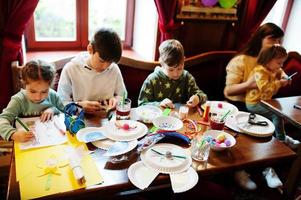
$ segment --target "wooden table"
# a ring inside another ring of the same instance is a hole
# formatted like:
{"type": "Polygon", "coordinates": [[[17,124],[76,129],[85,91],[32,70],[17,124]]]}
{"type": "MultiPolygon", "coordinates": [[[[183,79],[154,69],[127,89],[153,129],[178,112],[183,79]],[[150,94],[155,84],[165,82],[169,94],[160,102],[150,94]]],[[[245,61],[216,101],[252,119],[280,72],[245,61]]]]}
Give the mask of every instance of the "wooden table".
{"type": "MultiPolygon", "coordinates": [[[[193,161],[192,165],[198,172],[200,176],[210,175],[229,172],[237,169],[251,167],[270,166],[275,164],[293,160],[296,156],[295,152],[290,149],[285,145],[283,143],[272,137],[264,138],[257,138],[249,136],[240,133],[236,138],[237,142],[235,146],[228,151],[216,152],[211,151],[207,166],[206,168],[203,163],[193,161]]],[[[95,197],[96,196],[110,196],[118,194],[123,194],[140,191],[128,181],[127,170],[130,165],[140,159],[138,155],[130,157],[131,159],[127,162],[116,164],[108,163],[108,158],[101,156],[97,156],[96,163],[100,173],[104,180],[104,184],[97,185],[92,188],[81,189],[64,193],[47,196],[47,198],[66,198],[71,199],[95,197]]],[[[16,181],[15,160],[12,159],[10,170],[8,194],[8,199],[16,199],[20,198],[19,193],[19,185],[16,181]]],[[[168,175],[159,175],[151,185],[149,189],[155,188],[170,187],[170,180],[168,175]]],[[[193,119],[200,119],[199,114],[194,110],[189,112],[189,117],[193,119]]],[[[228,133],[234,135],[237,133],[227,130],[228,133]]],[[[202,131],[206,130],[207,126],[202,126],[202,131]]],[[[97,120],[93,122],[97,125],[97,120]]]]}
{"type": "MultiPolygon", "coordinates": [[[[294,108],[294,105],[301,105],[301,96],[293,96],[295,97],[290,97],[278,98],[266,101],[261,101],[261,104],[268,109],[272,111],[277,115],[281,117],[287,121],[291,123],[299,129],[301,130],[301,110],[299,109],[294,108]]],[[[285,192],[288,199],[293,199],[296,189],[301,178],[301,149],[300,146],[297,152],[297,157],[293,163],[285,185],[285,192]]]]}

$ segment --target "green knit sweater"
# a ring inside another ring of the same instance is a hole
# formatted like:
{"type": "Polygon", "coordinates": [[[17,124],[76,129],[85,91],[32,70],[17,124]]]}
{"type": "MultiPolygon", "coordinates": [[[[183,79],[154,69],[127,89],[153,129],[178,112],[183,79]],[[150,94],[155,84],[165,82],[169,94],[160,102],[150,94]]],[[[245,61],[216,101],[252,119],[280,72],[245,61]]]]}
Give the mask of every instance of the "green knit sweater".
{"type": "Polygon", "coordinates": [[[156,67],[153,73],[150,74],[144,82],[140,91],[138,101],[138,105],[141,105],[150,103],[154,104],[158,104],[166,98],[170,99],[174,103],[186,103],[192,95],[198,95],[201,104],[207,101],[207,95],[201,90],[199,88],[196,83],[194,78],[188,71],[184,70],[182,74],[178,80],[173,80],[168,77],[164,73],[161,69],[161,67],[156,67]]]}
{"type": "Polygon", "coordinates": [[[41,115],[44,110],[48,108],[53,108],[55,114],[58,114],[59,112],[64,110],[64,106],[62,102],[57,94],[54,90],[50,89],[48,97],[42,102],[40,103],[34,103],[28,99],[27,98],[25,92],[26,91],[22,89],[22,90],[13,96],[12,96],[10,101],[8,105],[3,111],[0,115],[0,134],[3,139],[8,140],[9,140],[11,136],[16,130],[13,126],[15,119],[16,116],[21,117],[32,117],[41,115]]]}

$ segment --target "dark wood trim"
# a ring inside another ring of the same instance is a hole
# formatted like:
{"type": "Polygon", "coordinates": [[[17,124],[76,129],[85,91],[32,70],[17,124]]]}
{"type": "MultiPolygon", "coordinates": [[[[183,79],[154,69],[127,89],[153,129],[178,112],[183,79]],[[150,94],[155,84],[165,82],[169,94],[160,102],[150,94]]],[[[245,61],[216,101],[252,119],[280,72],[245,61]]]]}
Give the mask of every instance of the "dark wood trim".
{"type": "Polygon", "coordinates": [[[135,4],[135,0],[127,0],[126,20],[125,33],[125,39],[123,44],[125,49],[132,47],[133,42],[133,38],[134,22],[135,4]]]}
{"type": "Polygon", "coordinates": [[[287,26],[291,12],[294,2],[294,0],[288,0],[285,10],[285,13],[282,21],[282,25],[281,25],[284,32],[286,31],[287,26]]]}

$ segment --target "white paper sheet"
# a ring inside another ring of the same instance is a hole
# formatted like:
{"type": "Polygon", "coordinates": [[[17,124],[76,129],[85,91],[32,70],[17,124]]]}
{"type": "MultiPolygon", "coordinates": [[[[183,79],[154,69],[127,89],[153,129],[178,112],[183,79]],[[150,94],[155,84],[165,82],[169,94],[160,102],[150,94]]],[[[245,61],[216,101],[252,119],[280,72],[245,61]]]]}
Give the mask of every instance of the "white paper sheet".
{"type": "MultiPolygon", "coordinates": [[[[65,115],[61,114],[59,115],[55,115],[53,119],[51,121],[45,122],[41,122],[39,118],[40,117],[26,118],[20,118],[22,122],[26,124],[33,132],[35,136],[36,137],[32,140],[24,143],[20,143],[20,149],[24,150],[27,149],[36,148],[55,145],[62,144],[66,142],[67,142],[67,137],[63,132],[65,133],[66,129],[65,125],[64,124],[64,116],[65,115]],[[55,125],[56,122],[56,127],[55,125]]],[[[19,129],[24,129],[17,121],[16,124],[16,128],[19,129]]]]}

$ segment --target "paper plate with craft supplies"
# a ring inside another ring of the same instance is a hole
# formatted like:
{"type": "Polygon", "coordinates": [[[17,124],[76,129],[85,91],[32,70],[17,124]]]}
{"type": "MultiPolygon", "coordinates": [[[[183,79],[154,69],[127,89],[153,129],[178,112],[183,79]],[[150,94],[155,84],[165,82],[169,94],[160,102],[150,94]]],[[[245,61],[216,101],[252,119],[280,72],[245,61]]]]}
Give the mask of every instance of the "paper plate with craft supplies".
{"type": "Polygon", "coordinates": [[[221,101],[207,101],[206,103],[202,104],[201,108],[204,110],[207,104],[209,103],[210,107],[210,111],[209,111],[211,114],[222,115],[226,113],[230,110],[230,115],[235,113],[238,112],[238,108],[234,105],[227,102],[221,101]]]}
{"type": "Polygon", "coordinates": [[[143,121],[145,123],[152,123],[152,120],[162,115],[162,111],[159,107],[151,105],[142,105],[144,106],[139,106],[136,110],[137,113],[141,121],[143,121]]]}
{"type": "Polygon", "coordinates": [[[138,139],[142,137],[147,134],[148,130],[147,126],[144,124],[140,122],[132,120],[116,120],[118,121],[114,121],[110,122],[104,126],[107,131],[104,132],[104,135],[108,138],[112,140],[119,141],[130,141],[138,139]]]}
{"type": "Polygon", "coordinates": [[[242,131],[242,132],[252,136],[259,137],[268,137],[274,134],[275,128],[274,124],[268,119],[260,115],[246,112],[240,112],[235,115],[236,126],[242,131]]]}
{"type": "Polygon", "coordinates": [[[179,119],[174,117],[168,116],[161,116],[154,119],[153,118],[153,123],[158,129],[168,131],[173,131],[181,129],[183,126],[183,122],[179,119]]]}
{"type": "Polygon", "coordinates": [[[166,143],[159,143],[161,144],[156,144],[150,148],[142,152],[140,157],[141,157],[142,162],[148,167],[152,169],[161,173],[169,174],[174,173],[179,173],[187,170],[190,166],[192,162],[191,156],[189,151],[177,145],[166,143]]]}
{"type": "Polygon", "coordinates": [[[230,134],[223,131],[215,130],[209,130],[205,132],[204,133],[203,135],[205,140],[210,144],[210,148],[214,151],[221,151],[232,148],[236,143],[236,139],[230,134]]]}
{"type": "Polygon", "coordinates": [[[106,139],[106,135],[105,137],[104,132],[106,132],[106,129],[102,127],[86,127],[81,129],[76,133],[76,137],[78,141],[86,143],[95,141],[100,140],[106,139]]]}

